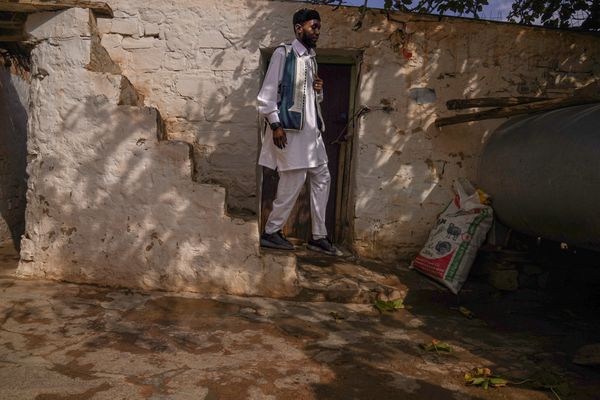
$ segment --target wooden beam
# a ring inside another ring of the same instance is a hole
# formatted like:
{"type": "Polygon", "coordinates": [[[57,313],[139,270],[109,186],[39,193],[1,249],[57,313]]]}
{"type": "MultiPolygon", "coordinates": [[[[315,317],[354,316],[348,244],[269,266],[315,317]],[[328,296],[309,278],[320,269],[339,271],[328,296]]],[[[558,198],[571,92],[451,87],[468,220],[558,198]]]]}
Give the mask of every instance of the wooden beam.
{"type": "Polygon", "coordinates": [[[20,35],[0,35],[0,43],[3,42],[18,42],[25,41],[26,39],[26,37],[22,34],[18,34],[20,35]]]}
{"type": "Polygon", "coordinates": [[[548,98],[540,97],[488,97],[486,98],[458,99],[453,99],[446,102],[447,108],[450,110],[484,107],[503,107],[548,100],[548,98]]]}
{"type": "Polygon", "coordinates": [[[0,29],[20,30],[23,26],[24,25],[24,21],[14,21],[0,20],[0,29]]]}
{"type": "Polygon", "coordinates": [[[19,12],[31,13],[43,11],[54,11],[72,8],[83,8],[90,9],[100,16],[113,18],[113,12],[109,5],[103,2],[99,2],[86,0],[13,0],[11,1],[0,1],[0,11],[19,12]]]}
{"type": "Polygon", "coordinates": [[[546,111],[572,106],[594,103],[600,103],[600,96],[579,96],[573,97],[554,99],[519,105],[504,107],[478,112],[456,115],[451,117],[437,118],[434,124],[438,127],[472,121],[509,117],[537,112],[546,111]]]}

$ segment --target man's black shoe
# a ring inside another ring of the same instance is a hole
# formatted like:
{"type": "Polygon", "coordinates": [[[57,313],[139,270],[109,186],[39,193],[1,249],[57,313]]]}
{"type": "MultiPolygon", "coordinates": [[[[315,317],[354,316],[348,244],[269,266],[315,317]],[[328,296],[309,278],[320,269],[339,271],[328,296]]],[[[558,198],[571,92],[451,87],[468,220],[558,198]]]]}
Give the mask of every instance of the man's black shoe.
{"type": "Polygon", "coordinates": [[[263,233],[260,239],[260,246],[264,247],[283,250],[293,250],[294,248],[293,244],[288,241],[283,235],[281,231],[278,231],[271,234],[263,233]]]}
{"type": "Polygon", "coordinates": [[[342,252],[332,245],[330,241],[326,238],[322,238],[317,240],[310,239],[308,242],[308,249],[319,252],[334,256],[339,256],[343,255],[342,252]]]}

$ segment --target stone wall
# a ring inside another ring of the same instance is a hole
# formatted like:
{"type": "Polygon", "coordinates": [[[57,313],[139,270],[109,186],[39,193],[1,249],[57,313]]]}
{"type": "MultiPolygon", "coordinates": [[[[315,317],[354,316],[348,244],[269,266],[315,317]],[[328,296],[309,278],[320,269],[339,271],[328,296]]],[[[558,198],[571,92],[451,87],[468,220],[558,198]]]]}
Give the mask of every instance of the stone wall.
{"type": "Polygon", "coordinates": [[[135,87],[145,96],[147,104],[158,108],[165,119],[170,137],[193,143],[195,155],[195,172],[200,182],[214,183],[224,186],[228,193],[228,207],[235,211],[257,212],[256,186],[257,120],[255,98],[258,92],[261,73],[259,69],[260,57],[258,35],[247,32],[256,8],[249,2],[201,2],[186,0],[177,2],[177,8],[168,2],[152,0],[148,1],[126,1],[108,2],[115,11],[115,19],[98,20],[103,45],[135,87]]]}
{"type": "Polygon", "coordinates": [[[24,216],[26,205],[25,195],[26,189],[26,162],[27,112],[29,100],[29,82],[14,70],[0,66],[0,119],[2,126],[0,133],[0,242],[12,241],[17,247],[24,229],[24,216]]]}
{"type": "Polygon", "coordinates": [[[271,296],[292,296],[298,291],[294,257],[260,255],[258,249],[258,229],[256,221],[248,222],[225,215],[225,190],[219,186],[196,183],[192,179],[192,162],[190,146],[182,141],[165,140],[164,123],[157,110],[138,103],[141,99],[97,44],[96,21],[87,9],[71,9],[67,11],[31,14],[25,28],[36,44],[32,54],[32,77],[28,137],[28,179],[26,230],[22,242],[19,275],[24,276],[150,289],[271,296]]]}
{"type": "MultiPolygon", "coordinates": [[[[598,77],[600,70],[600,41],[596,36],[493,22],[399,14],[389,19],[377,10],[368,12],[359,31],[351,30],[358,17],[357,9],[320,7],[323,23],[319,52],[324,55],[340,49],[359,50],[362,56],[356,105],[368,105],[373,111],[360,119],[353,140],[352,198],[348,200],[353,211],[353,248],[360,256],[397,260],[413,253],[424,243],[436,216],[450,200],[453,179],[461,175],[475,181],[479,154],[486,138],[503,120],[493,120],[436,128],[433,123],[437,117],[453,114],[444,107],[447,99],[489,96],[563,96],[598,77]]],[[[224,185],[229,192],[228,204],[234,208],[256,211],[255,163],[258,146],[255,101],[262,73],[261,51],[292,39],[291,16],[299,4],[293,2],[240,0],[226,2],[181,0],[176,7],[164,0],[109,0],[116,18],[98,21],[102,44],[132,83],[145,97],[146,104],[156,107],[165,118],[168,136],[193,144],[196,173],[201,181],[224,185]]]]}
{"type": "Polygon", "coordinates": [[[404,24],[386,21],[380,16],[370,15],[364,25],[386,27],[388,39],[365,48],[360,104],[391,104],[394,111],[368,114],[360,124],[356,158],[355,242],[358,252],[367,256],[396,257],[419,250],[426,239],[438,213],[450,202],[454,178],[464,176],[476,183],[479,155],[487,138],[505,119],[490,120],[436,128],[434,122],[437,117],[453,115],[454,111],[448,111],[445,104],[448,99],[505,96],[555,96],[566,95],[600,76],[600,39],[595,36],[507,24],[457,19],[431,19],[415,16],[404,24]]]}

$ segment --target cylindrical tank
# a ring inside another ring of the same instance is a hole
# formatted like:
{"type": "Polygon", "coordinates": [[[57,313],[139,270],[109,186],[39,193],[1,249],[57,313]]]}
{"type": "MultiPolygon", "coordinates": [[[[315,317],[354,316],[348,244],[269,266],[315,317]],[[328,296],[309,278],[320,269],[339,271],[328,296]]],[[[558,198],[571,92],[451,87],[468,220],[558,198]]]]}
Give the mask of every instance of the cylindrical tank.
{"type": "Polygon", "coordinates": [[[565,108],[527,116],[512,118],[495,130],[485,146],[481,156],[478,178],[479,187],[491,195],[495,214],[501,222],[520,232],[600,251],[600,103],[565,108]]]}

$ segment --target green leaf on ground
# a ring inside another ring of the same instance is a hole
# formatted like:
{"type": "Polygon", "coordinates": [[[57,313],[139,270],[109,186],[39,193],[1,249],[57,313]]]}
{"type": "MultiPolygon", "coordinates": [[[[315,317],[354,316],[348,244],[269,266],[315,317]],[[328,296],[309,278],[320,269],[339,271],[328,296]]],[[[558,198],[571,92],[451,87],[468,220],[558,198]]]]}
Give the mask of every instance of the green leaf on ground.
{"type": "Polygon", "coordinates": [[[393,300],[385,301],[380,300],[376,300],[374,304],[375,307],[381,312],[387,312],[385,311],[392,312],[404,308],[403,299],[397,299],[393,300]]]}
{"type": "Polygon", "coordinates": [[[490,387],[501,387],[505,386],[510,382],[503,378],[492,374],[491,370],[488,368],[483,368],[479,367],[473,369],[465,374],[464,378],[467,385],[480,386],[486,390],[490,387]]]}
{"type": "Polygon", "coordinates": [[[491,377],[493,378],[489,378],[490,384],[495,387],[504,386],[505,386],[508,384],[508,380],[498,377],[491,377]]]}
{"type": "Polygon", "coordinates": [[[436,339],[434,339],[429,343],[420,344],[420,347],[424,350],[430,352],[451,352],[452,348],[449,344],[436,339]]]}
{"type": "Polygon", "coordinates": [[[482,382],[484,382],[486,378],[481,378],[481,377],[479,378],[475,378],[473,379],[471,384],[474,385],[480,385],[484,383],[482,382]]]}

